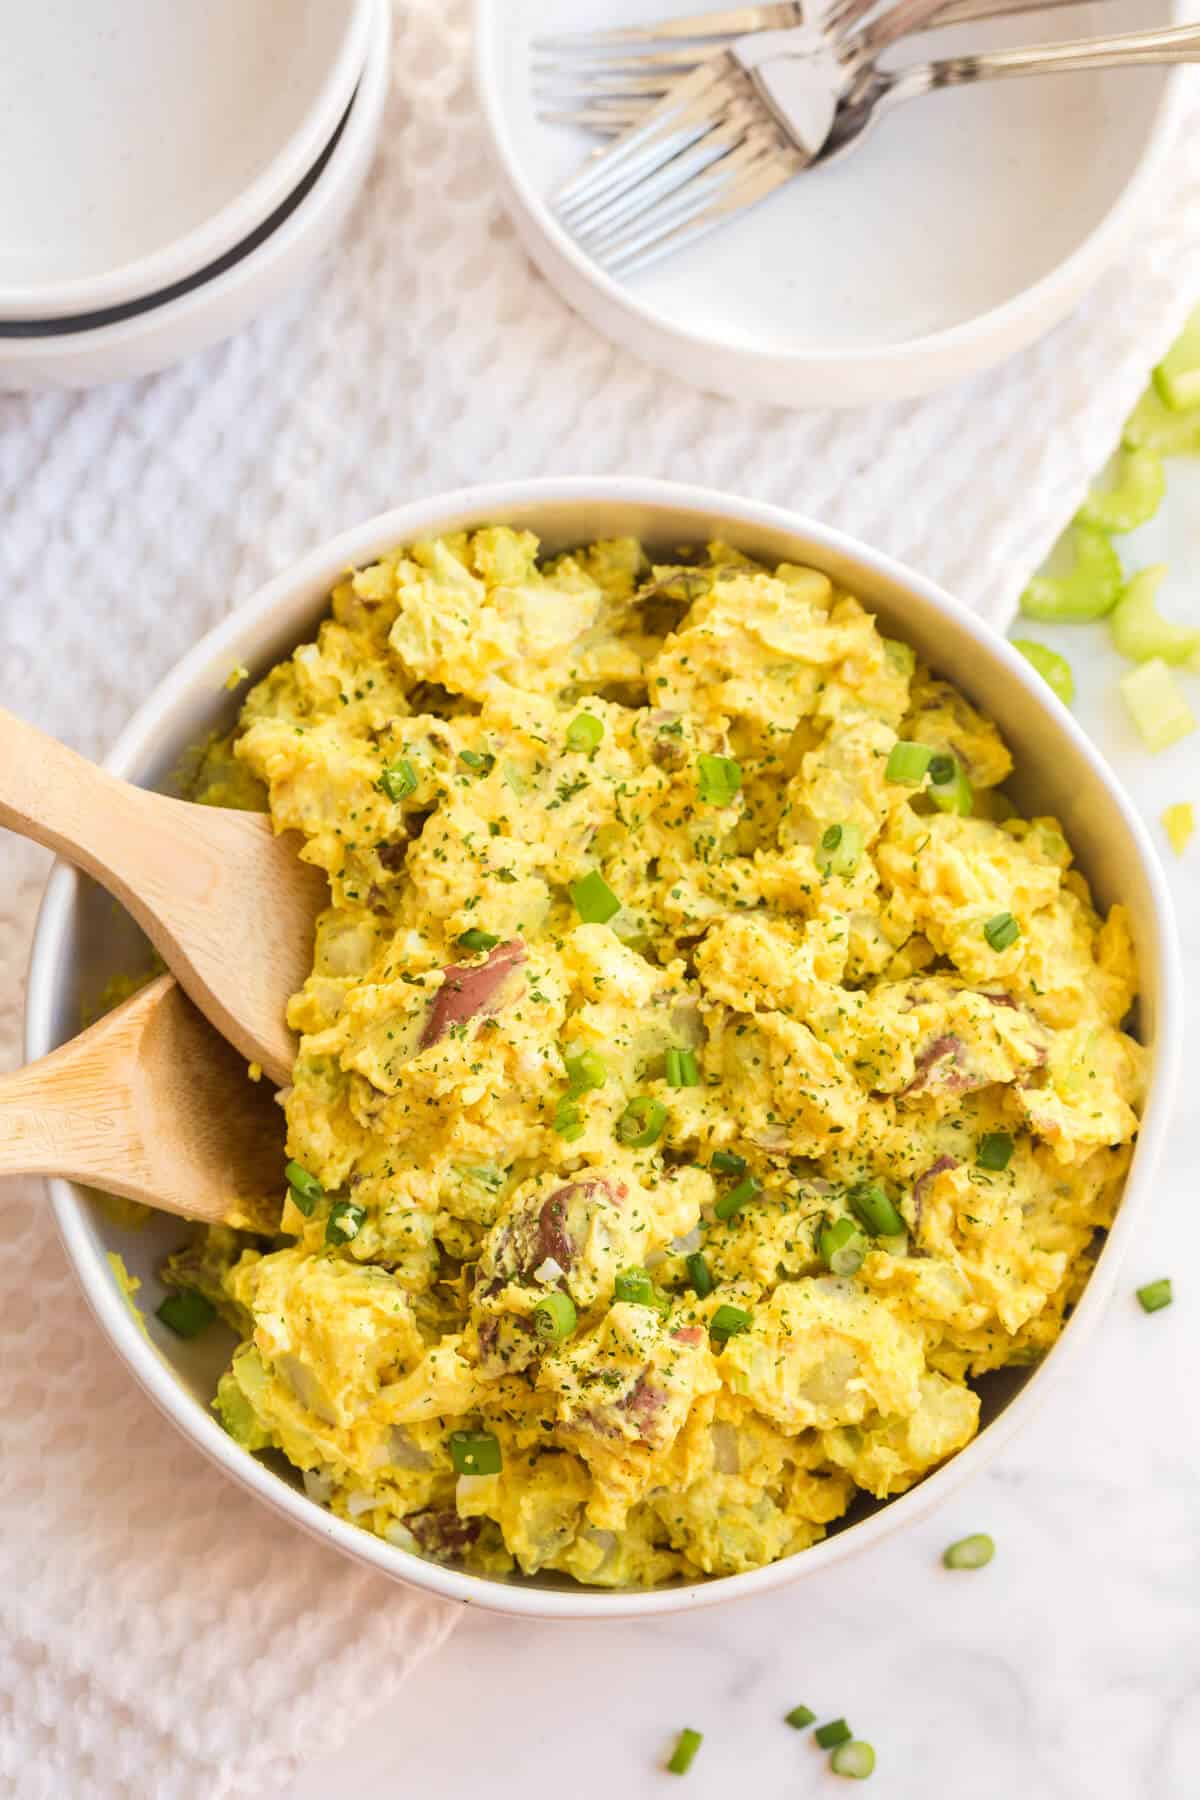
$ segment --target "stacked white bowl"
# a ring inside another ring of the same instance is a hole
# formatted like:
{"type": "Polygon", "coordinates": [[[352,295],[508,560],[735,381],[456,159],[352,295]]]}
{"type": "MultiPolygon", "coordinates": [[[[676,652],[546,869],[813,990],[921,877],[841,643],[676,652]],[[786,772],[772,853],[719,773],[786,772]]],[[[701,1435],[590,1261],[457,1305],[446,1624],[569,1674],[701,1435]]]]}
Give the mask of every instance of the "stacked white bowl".
{"type": "Polygon", "coordinates": [[[38,6],[13,9],[0,62],[0,164],[11,176],[0,185],[0,389],[82,386],[147,373],[227,336],[298,280],[329,242],[362,184],[377,139],[389,77],[389,0],[88,0],[42,0],[38,6]]]}

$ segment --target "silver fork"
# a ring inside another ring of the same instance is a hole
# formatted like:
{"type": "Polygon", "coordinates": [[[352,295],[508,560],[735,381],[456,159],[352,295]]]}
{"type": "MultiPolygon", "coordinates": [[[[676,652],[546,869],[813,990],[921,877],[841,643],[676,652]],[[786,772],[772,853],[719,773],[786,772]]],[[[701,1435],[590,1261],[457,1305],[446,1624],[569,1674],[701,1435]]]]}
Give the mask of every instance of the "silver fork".
{"type": "MultiPolygon", "coordinates": [[[[940,59],[893,72],[878,72],[869,60],[843,65],[825,51],[832,70],[810,52],[811,34],[802,31],[803,54],[787,55],[792,34],[758,31],[676,81],[645,117],[594,156],[562,191],[556,204],[564,225],[602,266],[624,275],[694,241],[822,157],[843,153],[865,136],[878,116],[902,101],[944,87],[1014,76],[1200,60],[1200,24],[987,54],[940,59]],[[790,90],[777,73],[780,65],[789,65],[790,90]]],[[[892,41],[908,29],[926,0],[903,0],[891,12],[892,41]]]]}

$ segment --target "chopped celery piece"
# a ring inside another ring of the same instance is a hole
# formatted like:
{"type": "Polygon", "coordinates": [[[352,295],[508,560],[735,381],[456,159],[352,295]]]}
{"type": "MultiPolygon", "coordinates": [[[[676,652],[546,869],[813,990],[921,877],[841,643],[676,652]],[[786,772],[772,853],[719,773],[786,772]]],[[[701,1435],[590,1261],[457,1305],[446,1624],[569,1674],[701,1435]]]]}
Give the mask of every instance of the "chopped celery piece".
{"type": "Polygon", "coordinates": [[[1075,694],[1075,684],[1071,666],[1065,657],[1037,641],[1025,639],[1012,639],[1013,645],[1044,679],[1063,703],[1069,706],[1073,701],[1075,694]]]}
{"type": "Polygon", "coordinates": [[[1061,576],[1037,576],[1030,583],[1021,597],[1021,610],[1026,616],[1045,621],[1082,622],[1097,619],[1108,613],[1116,603],[1122,588],[1122,572],[1119,558],[1107,535],[1092,525],[1076,524],[1071,531],[1076,560],[1069,572],[1061,576]]]}
{"type": "Polygon", "coordinates": [[[1141,664],[1121,677],[1118,685],[1134,723],[1147,748],[1153,753],[1158,753],[1196,729],[1196,720],[1168,665],[1159,657],[1141,664]]]}
{"type": "Polygon", "coordinates": [[[1154,387],[1147,390],[1126,422],[1123,433],[1123,443],[1128,448],[1153,448],[1166,456],[1200,452],[1200,406],[1185,413],[1174,412],[1165,403],[1154,387]]]}
{"type": "Polygon", "coordinates": [[[1167,663],[1183,663],[1200,651],[1200,631],[1187,629],[1163,618],[1156,609],[1156,594],[1167,571],[1166,565],[1158,564],[1144,569],[1131,578],[1109,620],[1113,642],[1118,651],[1130,660],[1141,663],[1157,656],[1167,663]]]}
{"type": "Polygon", "coordinates": [[[1153,372],[1154,387],[1168,408],[1177,413],[1200,407],[1200,306],[1191,315],[1178,339],[1153,372]]]}
{"type": "Polygon", "coordinates": [[[1077,514],[1078,521],[1109,532],[1128,532],[1145,523],[1154,516],[1165,494],[1165,474],[1160,453],[1151,447],[1121,449],[1114,485],[1106,491],[1092,491],[1077,514]]]}
{"type": "Polygon", "coordinates": [[[1191,803],[1174,803],[1165,809],[1162,816],[1162,821],[1172,848],[1177,855],[1182,855],[1195,829],[1194,811],[1191,803]]]}

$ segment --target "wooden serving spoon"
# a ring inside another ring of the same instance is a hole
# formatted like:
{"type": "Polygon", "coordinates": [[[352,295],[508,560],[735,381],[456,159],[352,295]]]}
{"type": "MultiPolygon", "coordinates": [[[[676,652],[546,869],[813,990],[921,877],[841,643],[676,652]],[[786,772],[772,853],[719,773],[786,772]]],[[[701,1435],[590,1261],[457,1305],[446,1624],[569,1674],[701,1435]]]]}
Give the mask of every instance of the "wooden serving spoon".
{"type": "Polygon", "coordinates": [[[299,860],[297,834],[276,835],[266,815],[192,804],[145,790],[118,779],[0,707],[0,824],[42,843],[95,878],[129,911],[165,962],[218,1031],[280,1084],[290,1079],[297,1044],[285,1021],[286,1002],[309,974],[315,917],[329,899],[325,873],[299,860]]]}
{"type": "Polygon", "coordinates": [[[163,975],[60,1049],[0,1080],[0,1174],[61,1175],[168,1212],[210,1223],[226,1220],[249,1225],[261,1219],[264,1200],[284,1191],[284,1121],[270,1085],[249,1081],[244,1060],[203,1018],[170,975],[163,975]]]}

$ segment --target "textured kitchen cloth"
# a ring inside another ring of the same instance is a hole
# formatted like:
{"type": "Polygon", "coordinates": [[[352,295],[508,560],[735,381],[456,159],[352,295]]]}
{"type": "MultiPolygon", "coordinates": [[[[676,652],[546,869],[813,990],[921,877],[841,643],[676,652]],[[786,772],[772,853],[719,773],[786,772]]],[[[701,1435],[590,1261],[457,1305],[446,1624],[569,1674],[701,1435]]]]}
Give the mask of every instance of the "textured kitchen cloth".
{"type": "MultiPolygon", "coordinates": [[[[227,345],[160,377],[79,396],[0,397],[0,661],[6,702],[89,753],[102,754],[137,703],[195,638],[266,577],[323,537],[388,505],[467,482],[559,472],[636,472],[696,481],[792,506],[856,533],[927,571],[998,623],[1104,459],[1147,374],[1200,290],[1200,103],[1194,105],[1170,186],[1123,263],[1049,339],[996,371],[928,400],[848,414],[797,413],[708,397],[651,371],[583,325],[529,267],[499,202],[469,85],[467,0],[408,0],[396,7],[395,84],[380,158],[340,250],[310,285],[227,345]]],[[[35,1184],[10,1182],[0,1186],[0,1790],[27,1800],[211,1800],[255,1792],[283,1796],[297,1756],[346,1735],[449,1630],[454,1614],[369,1575],[288,1527],[225,1481],[156,1414],[90,1321],[35,1184]]],[[[20,987],[45,858],[5,837],[0,850],[0,1065],[17,1063],[20,987]]]]}

